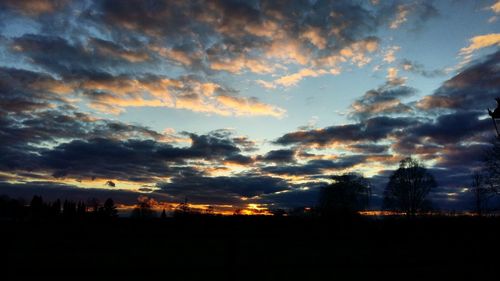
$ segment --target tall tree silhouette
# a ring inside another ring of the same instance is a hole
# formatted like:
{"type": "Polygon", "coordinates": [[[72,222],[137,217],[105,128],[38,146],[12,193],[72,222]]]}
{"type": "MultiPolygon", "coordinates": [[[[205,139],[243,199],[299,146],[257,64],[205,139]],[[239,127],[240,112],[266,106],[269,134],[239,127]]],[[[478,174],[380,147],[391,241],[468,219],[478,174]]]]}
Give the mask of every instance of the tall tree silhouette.
{"type": "Polygon", "coordinates": [[[67,219],[74,219],[77,214],[76,203],[72,201],[66,200],[63,203],[63,212],[62,210],[63,216],[67,219]]]}
{"type": "Polygon", "coordinates": [[[102,208],[102,212],[105,217],[117,217],[118,214],[117,209],[115,205],[113,200],[110,198],[108,198],[105,202],[102,208]]]}
{"type": "Polygon", "coordinates": [[[58,199],[52,203],[51,206],[51,216],[59,216],[61,213],[61,201],[62,200],[58,199]]]}
{"type": "Polygon", "coordinates": [[[77,204],[76,209],[76,215],[81,218],[85,216],[86,214],[87,208],[84,202],[83,201],[79,201],[77,204]]]}
{"type": "Polygon", "coordinates": [[[91,211],[95,214],[98,212],[101,206],[99,199],[95,198],[89,198],[87,201],[87,206],[90,207],[91,211]]]}
{"type": "Polygon", "coordinates": [[[473,205],[475,213],[479,216],[482,216],[487,209],[487,205],[490,198],[494,194],[490,188],[486,185],[485,178],[481,173],[476,171],[471,176],[471,181],[472,179],[470,190],[473,196],[473,205]]]}
{"type": "Polygon", "coordinates": [[[333,178],[333,183],[321,189],[319,199],[319,210],[322,215],[327,215],[353,213],[364,209],[368,206],[371,194],[371,190],[369,182],[366,179],[359,175],[353,174],[344,174],[331,177],[333,178]]]}
{"type": "Polygon", "coordinates": [[[38,219],[42,218],[46,216],[47,207],[44,202],[41,196],[38,196],[34,195],[30,203],[30,209],[32,217],[32,218],[37,219],[38,219]]]}
{"type": "Polygon", "coordinates": [[[385,209],[397,210],[405,213],[409,216],[413,216],[422,211],[430,207],[430,203],[427,199],[428,194],[437,186],[437,184],[432,174],[428,172],[424,165],[419,161],[410,157],[409,157],[402,160],[398,169],[392,174],[384,192],[384,199],[383,204],[385,209]]]}
{"type": "Polygon", "coordinates": [[[487,185],[491,192],[500,193],[500,138],[495,138],[492,142],[491,148],[486,151],[484,161],[484,183],[487,185]]]}

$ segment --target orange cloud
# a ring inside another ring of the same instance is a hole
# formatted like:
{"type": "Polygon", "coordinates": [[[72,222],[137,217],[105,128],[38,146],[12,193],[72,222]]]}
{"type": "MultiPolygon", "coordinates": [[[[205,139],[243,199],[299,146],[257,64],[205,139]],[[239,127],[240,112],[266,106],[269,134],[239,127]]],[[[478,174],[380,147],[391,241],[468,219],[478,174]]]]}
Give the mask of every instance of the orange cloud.
{"type": "Polygon", "coordinates": [[[210,63],[210,67],[215,70],[221,70],[226,71],[232,73],[240,73],[243,69],[247,69],[255,73],[270,73],[274,71],[274,68],[270,65],[260,60],[247,58],[242,55],[235,58],[227,58],[220,60],[216,60],[210,63]]]}
{"type": "Polygon", "coordinates": [[[327,46],[327,42],[326,38],[322,35],[320,33],[320,29],[311,27],[304,31],[301,35],[301,37],[306,39],[319,49],[323,49],[327,46]]]}
{"type": "Polygon", "coordinates": [[[400,5],[397,7],[397,11],[396,18],[390,23],[389,27],[392,29],[396,29],[402,24],[407,21],[407,16],[409,12],[409,7],[405,5],[400,5]]]}
{"type": "Polygon", "coordinates": [[[425,96],[416,104],[417,108],[424,109],[424,110],[428,109],[437,108],[454,108],[458,102],[457,100],[449,98],[450,97],[430,96],[425,96]]]}
{"type": "Polygon", "coordinates": [[[499,0],[491,6],[490,7],[490,8],[494,13],[499,14],[500,14],[500,0],[499,0]]]}
{"type": "Polygon", "coordinates": [[[276,80],[275,83],[282,86],[286,86],[286,87],[295,85],[301,80],[306,77],[316,77],[328,73],[324,70],[318,70],[318,71],[308,68],[304,69],[303,69],[296,73],[285,76],[282,77],[276,80]]]}
{"type": "Polygon", "coordinates": [[[461,49],[460,52],[461,55],[469,55],[478,50],[484,48],[492,46],[500,46],[500,33],[493,33],[489,34],[476,36],[470,39],[470,44],[466,47],[461,49]]]}
{"type": "Polygon", "coordinates": [[[90,106],[97,110],[109,113],[117,114],[123,112],[125,107],[140,107],[144,106],[157,107],[166,107],[191,110],[197,112],[211,113],[226,116],[265,116],[282,117],[286,111],[281,108],[260,102],[256,98],[238,97],[228,95],[220,85],[209,82],[202,82],[190,79],[182,80],[155,78],[133,79],[125,77],[118,77],[115,79],[100,81],[95,80],[82,82],[80,88],[90,92],[87,96],[90,100],[90,106]]]}
{"type": "Polygon", "coordinates": [[[401,48],[398,46],[391,46],[386,52],[384,55],[383,60],[384,61],[388,63],[391,63],[396,60],[395,53],[395,52],[399,50],[401,48]]]}
{"type": "Polygon", "coordinates": [[[155,46],[151,46],[150,49],[155,52],[159,54],[159,55],[168,59],[186,66],[192,65],[194,59],[200,59],[202,55],[201,53],[197,53],[189,54],[188,53],[183,51],[170,48],[161,47],[155,46]]]}
{"type": "Polygon", "coordinates": [[[267,115],[280,118],[283,117],[286,111],[278,107],[262,103],[252,98],[238,97],[221,95],[217,97],[217,101],[225,107],[229,109],[236,109],[233,114],[236,115],[260,115],[264,116],[267,115]]]}
{"type": "Polygon", "coordinates": [[[22,13],[29,16],[35,16],[46,13],[51,13],[67,4],[64,0],[59,1],[49,0],[7,0],[2,2],[12,8],[17,10],[22,13]]]}

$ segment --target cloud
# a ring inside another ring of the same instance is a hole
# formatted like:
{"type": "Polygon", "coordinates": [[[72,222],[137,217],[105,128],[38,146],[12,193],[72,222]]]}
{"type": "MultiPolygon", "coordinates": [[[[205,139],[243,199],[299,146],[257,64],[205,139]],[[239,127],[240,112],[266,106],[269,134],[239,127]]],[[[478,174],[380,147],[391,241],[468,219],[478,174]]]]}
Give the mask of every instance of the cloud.
{"type": "Polygon", "coordinates": [[[299,71],[299,72],[284,76],[276,80],[275,81],[276,84],[287,87],[295,85],[301,80],[306,77],[316,77],[320,75],[326,74],[326,71],[317,71],[310,69],[303,69],[299,71]]]}
{"type": "Polygon", "coordinates": [[[406,77],[402,77],[398,76],[398,69],[394,67],[390,67],[389,69],[388,67],[388,73],[386,77],[387,79],[387,83],[390,85],[395,86],[404,85],[407,79],[406,77]]]}
{"type": "Polygon", "coordinates": [[[264,161],[266,161],[278,163],[291,163],[295,162],[295,151],[291,149],[281,149],[277,150],[274,150],[270,151],[264,155],[261,159],[264,161]]]}
{"type": "Polygon", "coordinates": [[[367,143],[362,143],[360,144],[356,144],[349,146],[349,149],[354,152],[366,154],[372,154],[385,153],[388,151],[389,147],[386,145],[382,145],[367,143]]]}
{"type": "Polygon", "coordinates": [[[261,86],[267,89],[274,89],[278,86],[272,82],[270,82],[262,80],[261,81],[260,79],[255,81],[261,86]]]}
{"type": "Polygon", "coordinates": [[[27,0],[23,1],[9,0],[4,0],[0,5],[0,7],[4,6],[4,8],[11,9],[21,13],[28,16],[39,16],[37,15],[52,13],[64,7],[69,1],[65,0],[27,0]]]}
{"type": "MultiPolygon", "coordinates": [[[[281,178],[265,176],[241,175],[235,177],[215,177],[193,176],[182,176],[172,178],[170,182],[162,182],[158,184],[158,188],[164,193],[175,201],[180,202],[187,198],[191,203],[214,204],[229,204],[239,206],[245,205],[251,197],[256,197],[277,192],[281,192],[290,188],[289,184],[281,178]]],[[[249,202],[256,202],[252,200],[249,202]]]]}
{"type": "Polygon", "coordinates": [[[376,141],[384,139],[393,132],[404,127],[415,124],[415,119],[411,118],[394,118],[383,116],[368,119],[358,123],[343,125],[332,126],[321,129],[307,130],[288,133],[278,138],[275,142],[276,144],[285,145],[289,145],[293,144],[325,146],[336,143],[340,143],[352,141],[376,141]]]}
{"type": "Polygon", "coordinates": [[[425,69],[424,65],[421,64],[417,62],[411,61],[407,59],[403,59],[400,63],[401,68],[405,71],[416,74],[420,75],[427,78],[433,78],[441,76],[443,76],[447,73],[445,71],[441,69],[429,70],[425,69]]]}
{"type": "Polygon", "coordinates": [[[395,61],[396,60],[395,53],[401,48],[398,46],[392,46],[388,48],[384,55],[383,60],[384,61],[388,63],[391,63],[395,61]]]}
{"type": "Polygon", "coordinates": [[[242,149],[249,149],[244,138],[232,138],[229,133],[221,131],[212,132],[206,135],[188,134],[192,144],[188,147],[177,147],[164,141],[170,141],[170,136],[158,133],[145,127],[131,125],[109,120],[96,120],[84,114],[65,115],[56,111],[43,111],[27,119],[17,120],[13,117],[0,116],[0,132],[3,137],[0,141],[1,147],[0,170],[12,173],[21,173],[27,171],[35,171],[44,177],[67,178],[86,180],[97,178],[136,182],[156,181],[180,173],[198,173],[197,168],[186,165],[186,161],[195,160],[202,160],[210,162],[229,162],[249,164],[254,160],[241,154],[242,149]]]}
{"type": "Polygon", "coordinates": [[[407,131],[412,135],[418,136],[422,142],[426,140],[427,143],[448,144],[466,140],[473,137],[477,134],[481,134],[483,132],[491,130],[491,120],[478,118],[485,113],[478,111],[464,111],[462,112],[457,112],[446,114],[442,114],[433,122],[423,123],[418,125],[407,131]]]}
{"type": "Polygon", "coordinates": [[[496,1],[498,2],[492,3],[494,4],[490,6],[490,8],[494,13],[499,14],[500,14],[500,1],[496,1]]]}
{"type": "Polygon", "coordinates": [[[379,115],[387,115],[401,113],[408,113],[412,111],[411,107],[403,103],[400,99],[410,97],[416,93],[416,89],[410,87],[397,85],[398,86],[393,86],[389,82],[384,85],[376,89],[369,90],[360,98],[354,101],[351,106],[351,116],[357,119],[364,119],[379,115]]]}
{"type": "MultiPolygon", "coordinates": [[[[15,39],[12,43],[13,49],[31,58],[33,62],[62,77],[60,89],[68,91],[78,98],[82,97],[88,100],[90,107],[101,112],[116,114],[123,112],[127,107],[164,107],[185,109],[197,112],[211,113],[226,116],[265,116],[282,117],[286,111],[278,107],[266,104],[253,97],[240,97],[233,95],[234,91],[212,82],[206,82],[191,76],[182,77],[175,79],[162,75],[156,75],[148,73],[140,74],[127,74],[113,75],[107,71],[110,66],[118,69],[122,68],[127,69],[128,65],[146,61],[149,57],[146,53],[136,52],[124,49],[111,42],[93,39],[86,44],[72,44],[61,37],[45,37],[37,35],[26,35],[15,39]],[[58,49],[57,54],[53,54],[52,49],[58,49]]],[[[52,84],[59,81],[51,80],[52,84]]]]}
{"type": "Polygon", "coordinates": [[[151,58],[148,53],[141,51],[129,50],[124,48],[116,43],[95,38],[91,38],[92,42],[91,45],[93,45],[101,55],[106,56],[111,56],[120,58],[132,63],[136,63],[145,61],[151,58]]]}
{"type": "Polygon", "coordinates": [[[500,96],[499,88],[500,82],[500,77],[497,70],[500,59],[500,51],[497,52],[477,61],[450,79],[446,81],[431,95],[426,96],[417,102],[416,106],[422,110],[441,109],[466,110],[486,110],[491,104],[495,97],[500,96]]]}
{"type": "Polygon", "coordinates": [[[413,24],[413,30],[420,28],[422,24],[430,19],[437,17],[439,14],[438,10],[434,7],[433,3],[428,1],[414,1],[409,3],[391,2],[387,5],[382,7],[382,13],[385,13],[388,19],[390,20],[388,25],[390,29],[396,29],[400,28],[404,24],[413,24]]]}
{"type": "Polygon", "coordinates": [[[261,168],[263,172],[272,174],[276,175],[287,176],[315,176],[328,177],[325,175],[331,174],[332,171],[339,172],[345,169],[350,168],[356,165],[364,162],[368,157],[364,155],[350,155],[348,156],[343,156],[336,160],[317,159],[308,161],[307,163],[299,165],[290,165],[268,166],[261,168]]]}
{"type": "Polygon", "coordinates": [[[233,109],[235,115],[267,115],[277,117],[283,117],[285,113],[285,110],[278,107],[262,103],[257,100],[257,98],[250,98],[238,97],[225,95],[221,95],[217,97],[217,101],[224,107],[229,109],[233,109]]]}
{"type": "Polygon", "coordinates": [[[468,41],[470,41],[470,45],[461,49],[460,54],[465,56],[469,55],[478,50],[484,48],[492,46],[500,46],[500,33],[490,33],[492,34],[481,35],[475,36],[468,41]]]}
{"type": "Polygon", "coordinates": [[[410,10],[410,7],[406,5],[402,5],[402,4],[397,7],[397,13],[395,18],[389,25],[390,28],[392,29],[396,29],[402,24],[407,21],[407,16],[410,10]]]}

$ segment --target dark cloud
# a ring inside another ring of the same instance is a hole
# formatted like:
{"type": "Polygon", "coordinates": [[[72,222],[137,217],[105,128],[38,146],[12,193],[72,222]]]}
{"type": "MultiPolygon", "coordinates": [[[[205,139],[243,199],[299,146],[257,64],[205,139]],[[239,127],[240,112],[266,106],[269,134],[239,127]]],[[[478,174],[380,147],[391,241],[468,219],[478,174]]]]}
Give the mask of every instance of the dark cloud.
{"type": "Polygon", "coordinates": [[[265,51],[272,49],[276,39],[295,41],[298,48],[312,55],[314,50],[319,50],[318,54],[313,56],[317,58],[330,54],[327,50],[337,51],[353,42],[365,39],[375,30],[378,23],[375,13],[362,5],[348,1],[318,1],[314,2],[294,1],[213,1],[209,2],[187,1],[133,1],[125,3],[123,1],[108,0],[104,1],[95,1],[89,17],[100,24],[121,32],[146,34],[151,40],[167,44],[169,50],[177,50],[166,55],[192,66],[193,62],[190,58],[183,62],[182,57],[191,58],[201,57],[197,53],[206,51],[208,61],[205,65],[222,64],[229,60],[237,59],[242,55],[247,59],[252,59],[252,51],[258,50],[265,51]],[[335,35],[330,32],[335,26],[340,30],[335,35]],[[324,42],[317,38],[326,38],[324,42]],[[214,45],[214,38],[218,39],[214,45]]]}
{"type": "Polygon", "coordinates": [[[241,151],[229,137],[228,133],[223,131],[216,131],[207,135],[203,135],[189,134],[192,141],[191,149],[190,150],[193,154],[191,155],[195,156],[207,158],[218,157],[232,155],[236,154],[241,151]]]}
{"type": "Polygon", "coordinates": [[[308,145],[315,145],[324,146],[332,143],[354,141],[376,141],[384,139],[390,134],[399,129],[414,125],[419,122],[415,118],[401,117],[395,118],[384,116],[379,117],[374,117],[358,123],[327,127],[323,129],[317,129],[305,131],[299,131],[286,134],[277,139],[275,143],[283,145],[299,144],[308,145]]]}
{"type": "Polygon", "coordinates": [[[492,127],[491,119],[480,119],[480,117],[484,115],[485,112],[471,111],[465,111],[461,112],[460,111],[452,113],[440,115],[434,122],[422,123],[405,132],[412,134],[422,140],[425,139],[429,142],[441,144],[455,143],[459,141],[463,141],[482,133],[491,131],[492,127]]]}
{"type": "Polygon", "coordinates": [[[417,74],[427,78],[433,78],[443,76],[447,73],[442,69],[428,70],[427,70],[424,65],[421,64],[417,62],[408,60],[409,59],[404,59],[400,62],[400,67],[401,65],[402,69],[411,73],[417,74]]]}
{"type": "Polygon", "coordinates": [[[40,165],[46,169],[52,170],[55,177],[59,177],[108,178],[132,181],[153,181],[162,177],[173,176],[185,173],[197,175],[199,172],[189,166],[185,166],[186,161],[200,159],[215,161],[226,161],[244,164],[251,163],[251,159],[239,154],[240,150],[227,135],[216,131],[207,135],[190,134],[192,142],[191,146],[183,148],[175,147],[167,143],[157,142],[153,140],[139,140],[129,139],[124,141],[100,138],[91,139],[86,141],[76,140],[56,146],[52,149],[40,152],[40,165]]]}
{"type": "MultiPolygon", "coordinates": [[[[57,74],[66,79],[80,78],[81,76],[96,77],[103,73],[107,73],[112,66],[115,72],[119,70],[117,68],[130,65],[131,61],[127,59],[126,53],[122,55],[110,55],[113,51],[104,52],[104,46],[112,50],[112,43],[105,45],[105,41],[93,39],[83,42],[76,41],[71,42],[64,38],[57,36],[48,36],[33,34],[28,34],[13,39],[11,43],[11,48],[13,52],[30,58],[32,62],[42,67],[47,70],[57,74]]],[[[134,67],[138,67],[137,62],[135,62],[134,67]]]]}
{"type": "Polygon", "coordinates": [[[445,82],[431,95],[425,97],[417,103],[417,107],[426,110],[439,110],[443,109],[464,111],[465,110],[484,110],[494,104],[494,98],[500,96],[500,72],[498,71],[500,62],[500,51],[498,51],[474,63],[450,79],[445,82]]]}
{"type": "Polygon", "coordinates": [[[345,169],[364,162],[368,156],[362,155],[351,155],[349,156],[342,156],[337,160],[325,160],[321,159],[311,160],[304,164],[300,165],[285,165],[267,166],[260,168],[263,172],[277,175],[300,176],[306,176],[323,175],[331,173],[332,170],[339,172],[345,169]]]}
{"type": "Polygon", "coordinates": [[[282,208],[286,209],[293,208],[309,207],[317,205],[319,199],[320,187],[326,185],[323,183],[319,184],[314,184],[307,188],[308,189],[297,188],[285,191],[286,192],[275,193],[263,195],[259,202],[261,203],[268,204],[270,208],[282,208]]]}
{"type": "Polygon", "coordinates": [[[227,204],[242,205],[256,201],[245,202],[247,198],[283,191],[289,189],[289,184],[283,179],[276,177],[249,175],[240,175],[229,177],[216,177],[194,176],[185,177],[183,176],[173,178],[169,183],[159,183],[158,187],[174,201],[181,202],[186,198],[192,203],[217,204],[227,204]]]}
{"type": "Polygon", "coordinates": [[[381,145],[369,143],[362,143],[360,144],[356,144],[349,146],[349,149],[355,152],[360,153],[369,154],[386,153],[389,148],[389,146],[385,145],[381,145]]]}
{"type": "Polygon", "coordinates": [[[261,160],[270,162],[281,163],[292,163],[296,161],[295,156],[295,151],[292,149],[281,149],[277,150],[274,150],[270,151],[260,158],[261,160]]]}
{"type": "Polygon", "coordinates": [[[386,83],[386,84],[376,89],[369,90],[360,98],[355,101],[351,106],[351,116],[361,120],[380,115],[385,116],[392,114],[407,114],[412,111],[411,107],[401,101],[404,98],[410,97],[416,93],[416,89],[407,86],[397,85],[396,86],[386,83]]]}
{"type": "Polygon", "coordinates": [[[0,67],[0,110],[5,112],[16,113],[47,108],[57,103],[64,104],[65,102],[63,98],[55,92],[65,90],[65,86],[63,81],[57,80],[49,75],[37,72],[30,71],[12,68],[0,67]]]}
{"type": "Polygon", "coordinates": [[[111,187],[116,187],[116,184],[112,181],[106,181],[105,185],[111,187]]]}

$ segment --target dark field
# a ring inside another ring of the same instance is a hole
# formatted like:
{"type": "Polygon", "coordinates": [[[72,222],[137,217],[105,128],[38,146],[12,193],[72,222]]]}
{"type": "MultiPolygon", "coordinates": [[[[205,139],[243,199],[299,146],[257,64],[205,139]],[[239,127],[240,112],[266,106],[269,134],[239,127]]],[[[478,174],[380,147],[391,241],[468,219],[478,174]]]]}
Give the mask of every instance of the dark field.
{"type": "Polygon", "coordinates": [[[99,280],[105,277],[110,280],[134,278],[140,280],[157,275],[161,276],[161,280],[272,280],[298,278],[305,280],[357,280],[361,278],[372,280],[427,280],[431,278],[446,280],[455,278],[476,280],[483,276],[487,280],[498,280],[500,271],[499,261],[500,247],[500,220],[496,218],[464,218],[442,217],[408,220],[404,218],[361,218],[345,220],[323,220],[316,218],[272,217],[194,217],[190,218],[171,218],[164,220],[140,221],[121,219],[112,221],[48,222],[1,222],[3,239],[2,251],[7,258],[6,272],[9,280],[27,279],[51,276],[63,280],[85,277],[99,280]]]}

